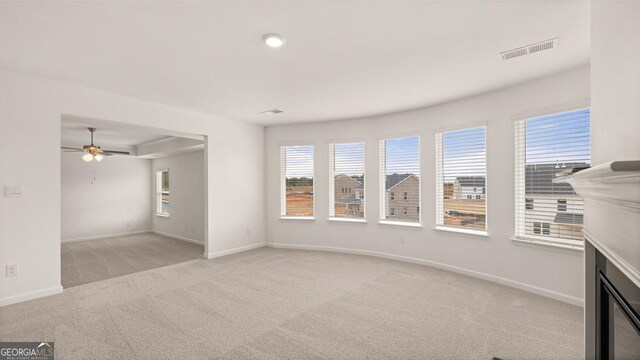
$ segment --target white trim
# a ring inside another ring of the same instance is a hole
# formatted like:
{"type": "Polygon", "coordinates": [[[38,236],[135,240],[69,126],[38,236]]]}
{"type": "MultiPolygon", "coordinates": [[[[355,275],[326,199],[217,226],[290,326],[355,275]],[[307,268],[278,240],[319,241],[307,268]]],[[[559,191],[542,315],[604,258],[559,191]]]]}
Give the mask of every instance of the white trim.
{"type": "Polygon", "coordinates": [[[395,221],[385,220],[381,220],[377,223],[380,225],[385,225],[398,226],[416,228],[421,228],[423,227],[421,223],[417,222],[411,222],[395,221]]]}
{"type": "Polygon", "coordinates": [[[170,216],[170,214],[168,213],[156,213],[155,216],[160,217],[169,218],[170,216]]]}
{"type": "Polygon", "coordinates": [[[488,231],[484,230],[469,229],[449,226],[439,225],[438,225],[433,229],[437,231],[449,232],[453,233],[458,234],[470,235],[483,237],[488,238],[489,236],[488,231]]]}
{"type": "Polygon", "coordinates": [[[196,244],[204,246],[204,241],[201,241],[189,238],[179,236],[154,230],[150,232],[160,235],[172,238],[178,240],[196,244]]]}
{"type": "Polygon", "coordinates": [[[613,251],[608,246],[604,244],[599,240],[592,234],[585,230],[585,236],[591,243],[595,248],[603,254],[622,272],[633,282],[634,282],[636,286],[640,287],[640,272],[613,251]]]}
{"type": "Polygon", "coordinates": [[[282,216],[278,219],[283,220],[302,220],[311,221],[315,221],[315,217],[314,216],[308,217],[310,216],[282,216]]]}
{"type": "Polygon", "coordinates": [[[0,298],[0,307],[6,306],[27,301],[48,296],[62,293],[63,289],[62,284],[51,288],[33,291],[16,295],[3,298],[0,298]]]}
{"type": "Polygon", "coordinates": [[[126,236],[135,235],[154,232],[152,231],[154,230],[140,230],[142,231],[138,231],[122,233],[110,234],[102,235],[87,237],[77,238],[65,239],[61,239],[61,243],[69,243],[83,241],[96,240],[109,238],[126,236]]]}
{"type": "Polygon", "coordinates": [[[582,256],[584,251],[584,246],[577,245],[565,244],[558,242],[539,240],[534,238],[522,237],[511,237],[510,239],[514,245],[520,245],[534,247],[546,250],[550,250],[582,256]]]}
{"type": "MultiPolygon", "coordinates": [[[[439,132],[435,134],[435,157],[436,163],[435,170],[435,174],[436,184],[435,182],[436,194],[435,204],[436,210],[436,224],[444,224],[444,184],[443,179],[444,175],[443,162],[443,132],[439,132]]],[[[486,199],[485,201],[485,207],[486,205],[486,199]]],[[[486,215],[485,217],[485,223],[486,221],[486,215]]]]}
{"type": "Polygon", "coordinates": [[[366,219],[362,218],[358,218],[338,217],[329,217],[328,220],[330,222],[337,222],[356,223],[367,223],[366,219]]]}
{"type": "Polygon", "coordinates": [[[212,259],[224,256],[242,252],[259,248],[267,246],[267,242],[262,242],[254,244],[253,244],[236,248],[225,250],[215,252],[206,254],[203,256],[207,259],[212,259]]]}
{"type": "Polygon", "coordinates": [[[374,251],[322,246],[275,243],[268,243],[267,246],[275,248],[289,249],[312,250],[334,252],[371,256],[423,265],[446,270],[453,272],[496,283],[525,291],[557,300],[578,306],[584,306],[583,299],[534,286],[520,282],[484,273],[445,264],[433,261],[410,257],[374,251]]]}

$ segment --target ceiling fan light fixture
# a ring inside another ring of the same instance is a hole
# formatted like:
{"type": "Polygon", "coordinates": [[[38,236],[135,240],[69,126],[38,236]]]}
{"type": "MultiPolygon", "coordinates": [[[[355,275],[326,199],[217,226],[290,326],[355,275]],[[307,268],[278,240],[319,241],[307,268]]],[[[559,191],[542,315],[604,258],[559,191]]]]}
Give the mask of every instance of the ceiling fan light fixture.
{"type": "Polygon", "coordinates": [[[94,158],[92,154],[91,153],[87,153],[82,156],[82,160],[86,162],[91,162],[93,159],[94,158]]]}
{"type": "Polygon", "coordinates": [[[95,154],[97,155],[94,155],[95,160],[98,162],[100,162],[104,157],[104,156],[100,154],[95,154]]]}

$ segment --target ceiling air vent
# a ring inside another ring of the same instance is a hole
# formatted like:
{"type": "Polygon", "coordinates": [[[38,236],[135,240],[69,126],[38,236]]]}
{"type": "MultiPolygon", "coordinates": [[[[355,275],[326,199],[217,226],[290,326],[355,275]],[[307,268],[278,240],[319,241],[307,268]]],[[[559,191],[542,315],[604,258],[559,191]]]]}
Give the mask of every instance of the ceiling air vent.
{"type": "Polygon", "coordinates": [[[526,55],[534,53],[552,49],[558,47],[559,42],[559,38],[552,39],[541,42],[502,52],[500,54],[503,60],[507,60],[526,55]]]}
{"type": "Polygon", "coordinates": [[[263,114],[278,114],[283,112],[283,111],[276,108],[268,110],[266,110],[259,113],[263,114]]]}

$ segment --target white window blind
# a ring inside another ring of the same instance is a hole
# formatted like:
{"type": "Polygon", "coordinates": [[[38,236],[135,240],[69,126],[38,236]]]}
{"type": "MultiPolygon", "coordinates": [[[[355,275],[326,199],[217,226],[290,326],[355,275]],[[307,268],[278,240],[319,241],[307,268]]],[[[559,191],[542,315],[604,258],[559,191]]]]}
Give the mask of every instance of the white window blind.
{"type": "Polygon", "coordinates": [[[436,224],[440,226],[458,227],[479,230],[486,230],[486,204],[487,196],[486,173],[486,128],[483,126],[439,133],[436,136],[436,224]]]}
{"type": "Polygon", "coordinates": [[[330,144],[329,148],[330,156],[330,175],[329,179],[330,209],[330,216],[333,217],[364,219],[365,215],[364,177],[365,173],[365,142],[356,142],[354,143],[338,143],[330,144]]]}
{"type": "Polygon", "coordinates": [[[380,187],[381,191],[380,212],[381,220],[414,223],[420,223],[419,209],[420,205],[420,137],[415,135],[409,137],[380,140],[380,187]]]}
{"type": "Polygon", "coordinates": [[[314,217],[314,150],[313,145],[297,145],[295,146],[285,146],[281,147],[281,216],[292,217],[314,217]]]}
{"type": "Polygon", "coordinates": [[[156,171],[156,214],[162,216],[169,216],[170,193],[169,184],[169,170],[167,169],[156,171]]]}
{"type": "Polygon", "coordinates": [[[569,112],[516,121],[516,236],[566,245],[581,245],[583,237],[583,202],[575,193],[570,185],[565,183],[554,183],[553,179],[561,172],[574,168],[588,167],[591,160],[590,109],[569,112]]]}

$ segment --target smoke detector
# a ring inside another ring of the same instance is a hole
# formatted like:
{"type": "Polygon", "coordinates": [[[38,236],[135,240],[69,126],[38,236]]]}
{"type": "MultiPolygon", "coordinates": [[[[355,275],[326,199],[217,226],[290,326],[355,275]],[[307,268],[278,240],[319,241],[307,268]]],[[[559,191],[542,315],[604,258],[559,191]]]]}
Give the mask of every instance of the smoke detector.
{"type": "Polygon", "coordinates": [[[503,60],[507,60],[539,52],[553,49],[558,47],[559,43],[559,38],[556,38],[544,41],[521,47],[505,51],[499,53],[503,60]]]}
{"type": "Polygon", "coordinates": [[[259,113],[263,114],[278,114],[283,112],[282,110],[275,108],[274,109],[266,110],[259,113]]]}

